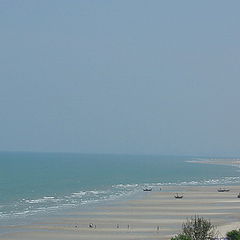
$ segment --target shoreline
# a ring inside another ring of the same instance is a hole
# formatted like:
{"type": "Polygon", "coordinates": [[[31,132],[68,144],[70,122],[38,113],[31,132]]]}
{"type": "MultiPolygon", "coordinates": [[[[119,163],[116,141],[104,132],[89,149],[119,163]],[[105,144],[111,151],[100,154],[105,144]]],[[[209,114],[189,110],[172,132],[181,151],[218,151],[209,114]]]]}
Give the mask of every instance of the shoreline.
{"type": "Polygon", "coordinates": [[[111,205],[99,206],[89,211],[82,211],[76,210],[70,211],[56,217],[42,219],[40,221],[33,224],[18,226],[11,226],[10,229],[14,229],[14,232],[0,235],[0,240],[16,240],[22,239],[27,240],[34,239],[38,240],[53,239],[69,239],[90,240],[97,239],[101,240],[110,239],[116,240],[139,239],[155,239],[170,240],[172,236],[180,232],[182,223],[191,216],[198,215],[211,220],[213,224],[218,226],[219,236],[223,236],[226,231],[237,229],[240,218],[240,206],[239,204],[240,200],[236,196],[240,190],[240,186],[229,186],[230,192],[220,193],[217,190],[217,186],[163,186],[161,192],[151,192],[143,194],[136,199],[119,202],[111,205]],[[174,192],[183,193],[183,199],[174,199],[174,192]],[[89,228],[89,223],[93,223],[93,228],[89,228]]]}
{"type": "MultiPolygon", "coordinates": [[[[152,192],[140,192],[133,198],[120,199],[101,204],[94,204],[85,208],[67,209],[58,214],[42,216],[38,219],[21,225],[11,225],[0,226],[0,231],[5,229],[10,231],[4,233],[0,233],[0,240],[42,240],[51,239],[55,240],[67,239],[72,240],[76,239],[83,240],[105,240],[109,239],[113,240],[148,239],[156,239],[169,240],[175,235],[181,231],[182,223],[192,216],[197,215],[208,219],[216,226],[219,233],[219,237],[223,237],[227,231],[229,231],[240,228],[240,216],[238,216],[240,212],[240,200],[236,197],[240,190],[239,182],[237,185],[233,184],[226,184],[231,191],[220,194],[216,189],[223,184],[205,185],[158,185],[163,189],[159,192],[156,185],[152,192]],[[183,199],[175,199],[173,194],[177,192],[183,195],[183,199]],[[93,223],[93,228],[89,228],[89,223],[93,223]]],[[[197,159],[185,162],[224,165],[239,167],[240,159],[197,159]]]]}

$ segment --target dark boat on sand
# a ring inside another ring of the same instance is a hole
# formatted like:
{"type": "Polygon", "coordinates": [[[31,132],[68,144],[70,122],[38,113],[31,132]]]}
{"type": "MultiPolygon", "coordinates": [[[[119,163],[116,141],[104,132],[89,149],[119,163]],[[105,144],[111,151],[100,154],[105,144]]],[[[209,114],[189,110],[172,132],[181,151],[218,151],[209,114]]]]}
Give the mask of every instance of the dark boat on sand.
{"type": "Polygon", "coordinates": [[[179,195],[178,192],[174,197],[177,199],[182,199],[183,197],[183,195],[179,195]]]}
{"type": "Polygon", "coordinates": [[[216,191],[221,192],[229,192],[231,190],[224,188],[220,188],[216,191]]]}
{"type": "Polygon", "coordinates": [[[152,188],[144,188],[143,191],[152,191],[152,188]]]}

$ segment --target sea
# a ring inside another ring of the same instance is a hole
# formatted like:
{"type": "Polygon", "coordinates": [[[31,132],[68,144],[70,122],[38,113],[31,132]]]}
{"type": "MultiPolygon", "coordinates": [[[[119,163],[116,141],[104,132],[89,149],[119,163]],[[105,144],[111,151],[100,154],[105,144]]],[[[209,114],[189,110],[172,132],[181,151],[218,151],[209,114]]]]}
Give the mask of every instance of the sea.
{"type": "Polygon", "coordinates": [[[115,201],[119,201],[133,198],[139,194],[143,194],[143,187],[152,187],[153,191],[158,191],[162,186],[199,185],[234,185],[240,183],[240,176],[238,166],[233,166],[192,163],[197,157],[183,156],[132,155],[62,153],[61,153],[0,152],[0,222],[1,228],[0,232],[4,231],[4,225],[13,225],[27,223],[43,217],[53,216],[62,212],[88,208],[101,204],[106,205],[115,201]]]}

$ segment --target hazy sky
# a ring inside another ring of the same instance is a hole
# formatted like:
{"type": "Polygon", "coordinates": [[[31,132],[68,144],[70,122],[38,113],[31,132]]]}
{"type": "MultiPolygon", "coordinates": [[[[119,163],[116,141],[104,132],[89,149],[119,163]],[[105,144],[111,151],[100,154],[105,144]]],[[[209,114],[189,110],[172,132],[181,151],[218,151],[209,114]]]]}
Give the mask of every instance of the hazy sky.
{"type": "Polygon", "coordinates": [[[182,1],[100,0],[91,1],[33,0],[0,0],[0,151],[55,151],[94,153],[137,153],[233,156],[240,155],[240,1],[203,0],[199,1],[182,1]]]}

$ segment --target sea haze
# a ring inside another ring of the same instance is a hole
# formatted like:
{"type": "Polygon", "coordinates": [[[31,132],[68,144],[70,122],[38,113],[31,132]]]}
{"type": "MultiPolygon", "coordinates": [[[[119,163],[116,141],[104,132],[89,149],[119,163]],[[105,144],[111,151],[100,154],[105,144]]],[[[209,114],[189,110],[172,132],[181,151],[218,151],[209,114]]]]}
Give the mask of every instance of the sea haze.
{"type": "Polygon", "coordinates": [[[145,186],[149,186],[153,187],[153,191],[158,190],[163,185],[210,185],[214,184],[219,185],[240,183],[239,173],[237,168],[232,166],[210,165],[192,163],[187,161],[194,159],[193,157],[169,156],[159,156],[109,155],[105,155],[58,153],[2,153],[0,155],[0,221],[8,223],[27,218],[31,216],[37,216],[41,214],[52,214],[60,209],[69,209],[86,206],[99,203],[104,204],[110,201],[125,198],[130,198],[135,194],[141,192],[145,186]]]}

